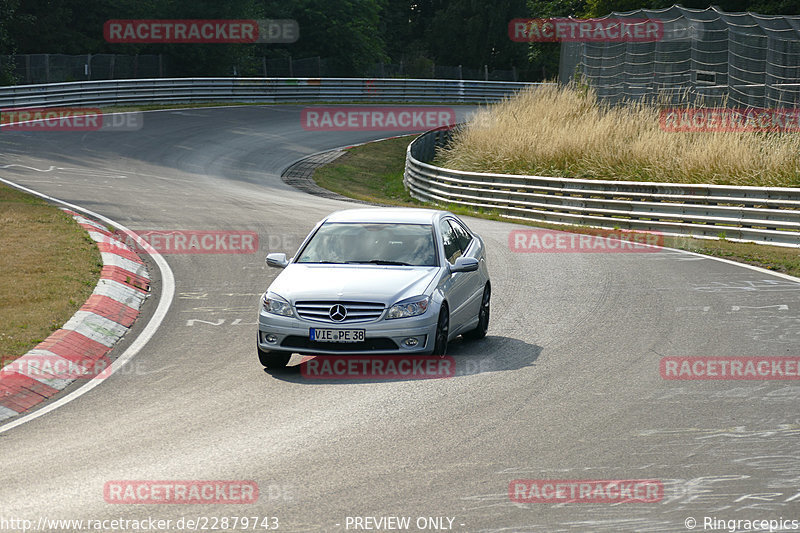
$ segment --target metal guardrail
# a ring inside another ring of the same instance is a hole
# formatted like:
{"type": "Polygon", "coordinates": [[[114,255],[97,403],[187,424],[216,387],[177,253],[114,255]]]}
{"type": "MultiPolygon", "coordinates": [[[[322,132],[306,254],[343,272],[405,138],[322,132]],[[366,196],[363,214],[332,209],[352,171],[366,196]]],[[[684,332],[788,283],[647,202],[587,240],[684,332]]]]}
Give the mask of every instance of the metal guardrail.
{"type": "MultiPolygon", "coordinates": [[[[463,172],[430,165],[436,149],[449,138],[450,131],[433,131],[422,135],[408,147],[404,182],[415,198],[441,203],[451,203],[494,210],[507,217],[546,222],[660,231],[666,234],[717,237],[723,233],[727,239],[769,243],[800,247],[800,189],[610,181],[463,172]]],[[[216,102],[247,102],[270,103],[299,102],[420,102],[479,103],[497,101],[531,84],[525,83],[463,80],[330,78],[158,78],[154,79],[111,80],[0,87],[0,108],[71,106],[104,106],[134,104],[216,102]]]]}
{"type": "Polygon", "coordinates": [[[452,131],[440,129],[428,132],[414,140],[407,149],[404,182],[411,195],[420,200],[443,204],[452,204],[492,210],[505,217],[552,223],[638,230],[653,230],[672,235],[720,238],[723,234],[726,239],[796,247],[800,247],[800,188],[737,187],[733,186],[596,180],[468,172],[439,167],[429,164],[435,158],[435,150],[449,140],[452,131]]]}
{"type": "Polygon", "coordinates": [[[314,78],[158,78],[152,79],[109,80],[0,87],[0,107],[104,106],[134,104],[213,102],[279,103],[288,102],[345,102],[352,101],[381,103],[405,101],[459,103],[478,103],[496,101],[531,84],[518,82],[503,82],[460,80],[410,79],[314,78]]]}

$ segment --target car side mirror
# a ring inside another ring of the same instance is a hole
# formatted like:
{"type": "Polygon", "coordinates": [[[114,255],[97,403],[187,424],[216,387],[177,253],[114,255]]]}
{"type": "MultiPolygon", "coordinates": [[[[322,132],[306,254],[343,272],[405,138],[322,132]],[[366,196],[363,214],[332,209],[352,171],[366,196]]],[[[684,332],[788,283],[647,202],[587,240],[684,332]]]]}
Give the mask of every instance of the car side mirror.
{"type": "Polygon", "coordinates": [[[479,266],[479,262],[477,259],[469,257],[458,257],[454,265],[450,267],[450,271],[454,273],[461,272],[472,272],[478,270],[479,266]]]}
{"type": "Polygon", "coordinates": [[[285,253],[269,253],[266,258],[266,264],[271,267],[281,268],[285,268],[289,263],[285,253]]]}

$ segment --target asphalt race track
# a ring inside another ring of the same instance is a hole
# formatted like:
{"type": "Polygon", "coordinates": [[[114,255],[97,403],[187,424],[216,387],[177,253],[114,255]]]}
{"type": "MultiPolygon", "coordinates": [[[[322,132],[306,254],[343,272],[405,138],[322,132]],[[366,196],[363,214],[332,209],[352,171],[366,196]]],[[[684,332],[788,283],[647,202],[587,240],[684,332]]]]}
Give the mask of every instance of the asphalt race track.
{"type": "MultiPolygon", "coordinates": [[[[515,225],[476,219],[465,219],[487,241],[493,285],[492,314],[488,338],[480,342],[454,341],[449,350],[458,365],[455,378],[424,380],[329,381],[304,378],[297,369],[269,373],[259,365],[254,348],[259,296],[279,271],[264,266],[266,252],[293,252],[320,217],[349,204],[300,193],[280,181],[280,172],[297,159],[319,151],[394,134],[383,132],[307,132],[300,126],[300,106],[193,109],[144,113],[144,128],[139,132],[0,133],[0,177],[102,214],[132,229],[246,230],[259,233],[258,254],[164,255],[175,277],[175,298],[157,333],[131,362],[91,391],[49,413],[0,434],[0,518],[51,519],[171,519],[206,517],[278,517],[280,531],[354,531],[353,517],[411,517],[412,532],[439,516],[453,531],[688,531],[684,520],[695,518],[701,531],[704,519],[800,519],[800,386],[797,381],[662,380],[658,364],[666,356],[800,356],[800,283],[764,272],[685,253],[515,253],[507,240],[515,225]],[[106,503],[103,486],[112,480],[254,480],[261,489],[254,504],[135,505],[106,503]],[[657,503],[516,503],[509,498],[509,482],[519,479],[561,480],[654,479],[663,483],[663,498],[657,503]]],[[[145,325],[156,306],[162,282],[151,260],[154,292],[135,327],[113,353],[121,353],[145,325]]]]}

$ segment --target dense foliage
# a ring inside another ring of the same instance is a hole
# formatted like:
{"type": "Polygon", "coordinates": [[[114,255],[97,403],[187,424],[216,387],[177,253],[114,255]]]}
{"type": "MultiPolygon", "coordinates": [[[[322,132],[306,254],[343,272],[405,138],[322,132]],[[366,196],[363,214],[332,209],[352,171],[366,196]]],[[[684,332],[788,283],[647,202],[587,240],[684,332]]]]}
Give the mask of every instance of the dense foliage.
{"type": "MultiPolygon", "coordinates": [[[[510,40],[507,31],[509,21],[514,18],[560,16],[599,16],[614,11],[669,7],[673,0],[281,0],[0,0],[0,54],[55,53],[71,54],[102,53],[137,54],[163,54],[168,57],[172,75],[231,75],[231,65],[240,65],[239,72],[246,72],[246,65],[261,57],[325,57],[340,75],[363,75],[367,67],[381,62],[410,65],[461,65],[465,68],[516,69],[521,79],[535,80],[557,76],[558,44],[517,43],[510,40]],[[299,22],[301,38],[293,44],[110,44],[103,39],[103,24],[107,19],[245,19],[290,18],[299,22]]],[[[799,14],[800,4],[795,0],[717,0],[714,4],[726,11],[750,11],[768,14],[799,14]]],[[[709,5],[697,0],[683,0],[684,7],[704,8],[709,5]]]]}

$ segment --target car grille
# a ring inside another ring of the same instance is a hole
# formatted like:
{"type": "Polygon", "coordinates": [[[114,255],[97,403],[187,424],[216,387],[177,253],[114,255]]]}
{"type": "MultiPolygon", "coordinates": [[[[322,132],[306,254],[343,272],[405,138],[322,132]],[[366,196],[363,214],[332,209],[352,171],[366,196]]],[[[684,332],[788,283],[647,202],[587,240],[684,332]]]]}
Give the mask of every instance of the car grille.
{"type": "Polygon", "coordinates": [[[368,351],[395,351],[399,349],[398,345],[391,339],[386,337],[368,338],[364,341],[347,343],[325,342],[321,342],[313,341],[304,336],[290,335],[285,338],[281,344],[282,347],[300,349],[315,350],[313,349],[337,352],[368,351]]]}
{"type": "Polygon", "coordinates": [[[310,320],[320,321],[335,324],[370,321],[377,319],[382,315],[385,308],[384,304],[371,302],[333,301],[302,301],[295,304],[296,311],[300,317],[310,320]],[[345,307],[346,311],[346,317],[340,321],[335,321],[330,318],[330,308],[336,305],[341,305],[345,307]]]}

